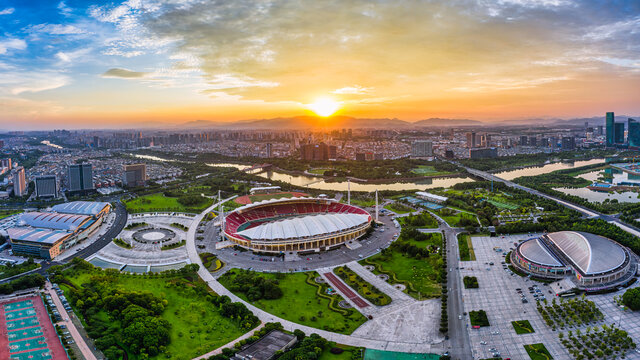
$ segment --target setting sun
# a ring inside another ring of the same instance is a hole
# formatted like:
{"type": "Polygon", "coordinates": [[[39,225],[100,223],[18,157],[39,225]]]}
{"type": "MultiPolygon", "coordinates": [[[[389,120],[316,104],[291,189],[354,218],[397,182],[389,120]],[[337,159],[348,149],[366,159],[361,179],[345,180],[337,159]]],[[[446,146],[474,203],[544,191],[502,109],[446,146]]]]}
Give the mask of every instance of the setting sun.
{"type": "Polygon", "coordinates": [[[322,117],[327,117],[335,113],[340,107],[340,103],[333,100],[329,98],[319,98],[313,103],[308,105],[308,108],[318,115],[322,117]]]}

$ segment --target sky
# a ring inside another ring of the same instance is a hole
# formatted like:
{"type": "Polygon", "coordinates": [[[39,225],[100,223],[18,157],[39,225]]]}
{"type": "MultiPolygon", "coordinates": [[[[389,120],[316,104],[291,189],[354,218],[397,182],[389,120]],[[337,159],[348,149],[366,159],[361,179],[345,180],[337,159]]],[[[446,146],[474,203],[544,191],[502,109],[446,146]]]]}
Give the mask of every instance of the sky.
{"type": "Polygon", "coordinates": [[[328,98],[340,103],[340,114],[364,118],[396,118],[412,121],[429,118],[465,118],[490,121],[548,117],[566,118],[599,116],[610,110],[622,114],[640,114],[640,1],[539,0],[449,0],[415,1],[393,0],[364,1],[356,0],[132,0],[121,2],[66,0],[0,0],[0,128],[114,127],[135,124],[178,124],[194,120],[224,121],[280,117],[308,114],[310,105],[320,98],[328,98]]]}

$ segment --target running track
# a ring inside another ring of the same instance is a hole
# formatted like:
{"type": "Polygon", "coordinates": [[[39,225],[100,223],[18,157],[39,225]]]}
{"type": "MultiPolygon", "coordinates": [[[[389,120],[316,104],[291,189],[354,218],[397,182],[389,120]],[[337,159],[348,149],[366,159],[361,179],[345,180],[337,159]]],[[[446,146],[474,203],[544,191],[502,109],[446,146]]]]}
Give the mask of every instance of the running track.
{"type": "Polygon", "coordinates": [[[365,302],[362,298],[355,293],[346,285],[331,272],[324,273],[324,275],[332,284],[335,287],[341,292],[349,299],[360,308],[364,308],[369,306],[369,304],[365,302]]]}

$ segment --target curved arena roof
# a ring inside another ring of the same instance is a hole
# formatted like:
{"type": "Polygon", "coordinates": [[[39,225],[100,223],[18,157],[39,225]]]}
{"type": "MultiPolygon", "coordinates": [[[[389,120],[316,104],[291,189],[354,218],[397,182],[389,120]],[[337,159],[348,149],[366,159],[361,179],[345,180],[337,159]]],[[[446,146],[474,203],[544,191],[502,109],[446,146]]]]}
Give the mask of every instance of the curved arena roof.
{"type": "Polygon", "coordinates": [[[79,201],[70,202],[56,205],[55,204],[52,208],[53,211],[60,213],[64,213],[80,215],[89,215],[94,216],[101,212],[104,208],[110,205],[108,202],[101,202],[79,201]]]}
{"type": "Polygon", "coordinates": [[[28,212],[21,215],[17,225],[27,225],[36,228],[56,229],[57,230],[74,231],[85,222],[90,219],[90,217],[83,215],[62,214],[58,213],[38,212],[28,212]]]}
{"type": "Polygon", "coordinates": [[[369,218],[367,215],[355,214],[317,214],[285,219],[266,223],[238,232],[237,234],[241,235],[253,240],[259,239],[264,240],[299,238],[310,237],[343,231],[367,223],[369,218]]]}
{"type": "Polygon", "coordinates": [[[555,267],[568,265],[572,265],[585,275],[604,273],[614,270],[624,264],[627,258],[627,254],[623,247],[611,240],[601,236],[584,232],[561,231],[543,235],[541,238],[527,241],[521,244],[519,248],[520,254],[530,261],[543,265],[555,267]],[[563,257],[569,260],[573,264],[564,264],[563,257]]]}
{"type": "Polygon", "coordinates": [[[603,273],[614,269],[623,264],[626,258],[626,253],[620,245],[604,237],[584,232],[563,231],[554,233],[547,234],[547,236],[566,256],[570,258],[575,265],[578,266],[583,273],[588,274],[603,273]]]}
{"type": "Polygon", "coordinates": [[[542,244],[540,239],[534,239],[522,243],[519,249],[521,254],[528,260],[538,264],[554,267],[560,267],[564,265],[552,255],[546,248],[544,244],[542,244]]]}

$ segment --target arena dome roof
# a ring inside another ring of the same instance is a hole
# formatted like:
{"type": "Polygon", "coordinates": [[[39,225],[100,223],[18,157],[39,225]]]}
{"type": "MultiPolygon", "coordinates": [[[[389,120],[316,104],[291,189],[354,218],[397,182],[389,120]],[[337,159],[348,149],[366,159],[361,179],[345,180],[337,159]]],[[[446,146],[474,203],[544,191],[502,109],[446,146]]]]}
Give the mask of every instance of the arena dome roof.
{"type": "Polygon", "coordinates": [[[568,258],[583,274],[588,275],[603,273],[614,270],[624,264],[627,255],[623,248],[614,241],[601,236],[584,232],[561,231],[543,235],[543,238],[526,241],[519,248],[520,254],[530,261],[543,265],[555,267],[565,265],[562,256],[568,258]],[[559,257],[555,256],[554,251],[559,257]]]}
{"type": "Polygon", "coordinates": [[[279,239],[300,238],[309,237],[337,232],[341,231],[367,223],[369,216],[360,214],[317,214],[284,219],[265,223],[239,232],[237,233],[251,239],[263,239],[268,240],[279,239]]]}

